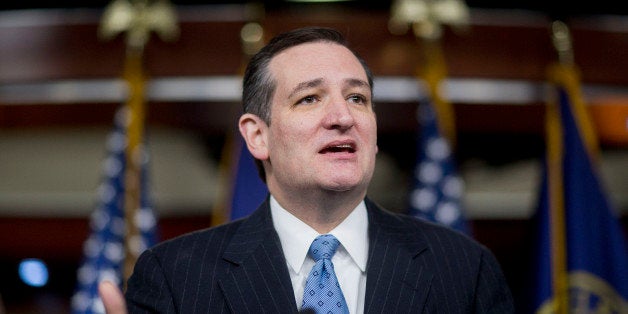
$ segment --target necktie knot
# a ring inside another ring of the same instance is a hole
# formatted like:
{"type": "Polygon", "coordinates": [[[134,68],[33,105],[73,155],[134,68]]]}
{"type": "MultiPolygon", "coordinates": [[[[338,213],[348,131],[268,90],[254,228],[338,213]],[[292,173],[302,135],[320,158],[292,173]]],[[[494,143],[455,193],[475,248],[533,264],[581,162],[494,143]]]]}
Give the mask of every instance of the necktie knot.
{"type": "Polygon", "coordinates": [[[312,243],[310,247],[309,252],[310,256],[316,261],[323,259],[331,259],[339,245],[339,241],[331,234],[325,234],[317,237],[312,243]]]}
{"type": "Polygon", "coordinates": [[[310,310],[317,314],[349,314],[347,304],[334,271],[334,267],[331,259],[340,243],[333,235],[325,234],[317,237],[312,243],[309,250],[309,255],[317,262],[312,268],[306,281],[302,306],[302,310],[310,310]]]}

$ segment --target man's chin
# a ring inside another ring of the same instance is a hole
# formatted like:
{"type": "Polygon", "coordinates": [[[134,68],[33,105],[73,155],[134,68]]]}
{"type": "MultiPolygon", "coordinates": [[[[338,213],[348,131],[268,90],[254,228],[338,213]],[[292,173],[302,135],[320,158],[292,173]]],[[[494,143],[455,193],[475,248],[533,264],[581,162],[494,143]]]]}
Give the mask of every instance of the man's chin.
{"type": "Polygon", "coordinates": [[[336,181],[329,182],[324,185],[324,189],[332,193],[347,193],[354,192],[360,190],[365,190],[364,186],[361,181],[351,180],[334,180],[336,181]]]}

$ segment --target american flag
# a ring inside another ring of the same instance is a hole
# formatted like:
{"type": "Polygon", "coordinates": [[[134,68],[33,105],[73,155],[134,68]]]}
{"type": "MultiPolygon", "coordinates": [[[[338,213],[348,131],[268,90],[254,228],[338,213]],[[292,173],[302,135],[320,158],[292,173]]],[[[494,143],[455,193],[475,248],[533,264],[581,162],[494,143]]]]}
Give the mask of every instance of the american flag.
{"type": "Polygon", "coordinates": [[[413,179],[413,188],[410,195],[410,213],[415,216],[443,224],[457,230],[470,234],[470,229],[463,213],[462,200],[464,192],[464,184],[462,178],[458,175],[451,147],[447,139],[441,134],[438,123],[437,115],[430,101],[425,101],[419,105],[417,112],[420,128],[417,145],[417,161],[413,179]]]}
{"type": "MultiPolygon", "coordinates": [[[[126,163],[126,150],[127,142],[126,127],[128,108],[122,107],[115,116],[114,129],[110,134],[107,141],[107,156],[103,164],[103,181],[98,188],[98,202],[90,218],[90,235],[84,243],[83,251],[84,255],[82,263],[77,272],[77,287],[71,303],[72,313],[104,313],[104,307],[98,295],[98,285],[101,281],[108,280],[122,288],[123,284],[123,266],[125,258],[125,246],[126,226],[124,210],[125,191],[124,186],[126,163]]],[[[146,168],[148,164],[148,155],[145,150],[142,155],[140,208],[136,213],[134,221],[139,230],[139,237],[133,240],[131,249],[138,253],[153,245],[157,242],[156,229],[157,221],[152,209],[147,187],[146,168]]]]}

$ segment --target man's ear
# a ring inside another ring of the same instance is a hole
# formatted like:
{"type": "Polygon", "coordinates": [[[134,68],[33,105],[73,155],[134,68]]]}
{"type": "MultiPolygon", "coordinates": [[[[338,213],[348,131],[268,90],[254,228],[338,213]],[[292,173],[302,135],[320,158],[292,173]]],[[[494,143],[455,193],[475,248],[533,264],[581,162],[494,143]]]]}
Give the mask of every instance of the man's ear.
{"type": "Polygon", "coordinates": [[[245,113],[239,118],[239,130],[247,145],[247,147],[251,153],[256,159],[263,160],[268,159],[268,149],[267,145],[268,127],[266,123],[259,117],[253,114],[245,113]]]}

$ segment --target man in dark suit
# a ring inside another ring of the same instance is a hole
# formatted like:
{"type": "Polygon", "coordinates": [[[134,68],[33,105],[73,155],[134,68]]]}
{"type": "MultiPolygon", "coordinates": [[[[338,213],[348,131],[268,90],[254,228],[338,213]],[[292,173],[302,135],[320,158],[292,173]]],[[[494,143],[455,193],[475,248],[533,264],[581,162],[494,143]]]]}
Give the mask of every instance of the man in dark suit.
{"type": "MultiPolygon", "coordinates": [[[[279,35],[253,57],[245,73],[243,95],[244,112],[239,121],[240,131],[257,163],[270,192],[264,203],[249,217],[207,230],[202,230],[161,243],[142,254],[128,283],[126,294],[126,306],[131,313],[295,313],[300,310],[317,311],[309,308],[308,276],[316,261],[307,254],[310,244],[319,234],[333,235],[340,242],[329,261],[334,265],[327,268],[340,287],[342,300],[338,305],[342,313],[513,313],[513,301],[498,262],[486,248],[462,234],[428,222],[386,211],[369,199],[366,192],[374,170],[377,149],[377,129],[372,100],[373,79],[369,68],[348,46],[341,34],[334,30],[323,28],[303,28],[279,35]]],[[[124,311],[124,301],[104,284],[101,291],[107,309],[113,314],[115,306],[124,311]]]]}

